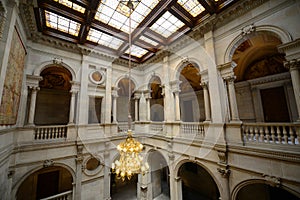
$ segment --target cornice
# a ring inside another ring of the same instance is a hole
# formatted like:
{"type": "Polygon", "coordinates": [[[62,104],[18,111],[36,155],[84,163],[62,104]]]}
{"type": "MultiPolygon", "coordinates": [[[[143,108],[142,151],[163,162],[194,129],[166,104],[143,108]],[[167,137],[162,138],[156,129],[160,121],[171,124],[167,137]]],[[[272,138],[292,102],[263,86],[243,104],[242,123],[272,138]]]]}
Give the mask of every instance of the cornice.
{"type": "Polygon", "coordinates": [[[258,85],[266,83],[280,81],[285,80],[289,80],[290,78],[290,73],[288,72],[284,72],[286,73],[277,74],[266,77],[257,78],[257,79],[250,80],[246,81],[249,82],[251,86],[258,85]]]}
{"type": "Polygon", "coordinates": [[[297,39],[288,43],[282,44],[278,46],[278,50],[280,53],[284,53],[288,50],[296,48],[300,48],[300,38],[297,39]]]}
{"type": "Polygon", "coordinates": [[[292,151],[288,151],[287,149],[289,148],[285,148],[285,150],[283,150],[279,148],[275,150],[274,151],[274,147],[272,148],[267,149],[268,147],[267,145],[258,147],[259,146],[247,146],[231,146],[231,145],[228,147],[229,153],[235,153],[247,155],[272,159],[283,160],[287,161],[300,163],[300,154],[296,152],[299,152],[299,147],[295,146],[293,146],[294,150],[292,151]]]}

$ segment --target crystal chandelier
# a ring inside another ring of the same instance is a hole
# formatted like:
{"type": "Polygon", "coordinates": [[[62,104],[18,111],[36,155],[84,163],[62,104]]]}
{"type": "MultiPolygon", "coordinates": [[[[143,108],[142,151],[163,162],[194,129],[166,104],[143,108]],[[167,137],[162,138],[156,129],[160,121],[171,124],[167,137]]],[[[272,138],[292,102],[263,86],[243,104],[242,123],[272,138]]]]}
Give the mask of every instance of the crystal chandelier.
{"type": "Polygon", "coordinates": [[[130,96],[131,84],[131,48],[132,44],[131,37],[131,12],[133,9],[133,1],[130,0],[126,1],[120,1],[128,3],[126,5],[129,9],[129,77],[128,100],[128,127],[127,136],[126,140],[122,142],[117,146],[117,150],[119,151],[120,155],[119,159],[112,163],[112,171],[119,177],[124,181],[126,177],[129,181],[133,175],[140,173],[144,175],[149,170],[149,166],[147,162],[143,163],[143,159],[140,154],[143,149],[143,145],[138,141],[134,139],[132,135],[131,124],[131,117],[130,102],[131,94],[130,96]]]}

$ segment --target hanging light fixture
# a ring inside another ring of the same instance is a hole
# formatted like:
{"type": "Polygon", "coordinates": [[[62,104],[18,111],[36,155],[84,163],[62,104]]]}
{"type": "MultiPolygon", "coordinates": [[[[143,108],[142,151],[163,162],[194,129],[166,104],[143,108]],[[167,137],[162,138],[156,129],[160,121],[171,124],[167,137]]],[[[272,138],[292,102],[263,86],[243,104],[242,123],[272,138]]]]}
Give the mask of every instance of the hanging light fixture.
{"type": "Polygon", "coordinates": [[[122,142],[117,146],[117,150],[119,151],[120,155],[119,159],[112,163],[112,171],[119,177],[124,181],[126,178],[126,176],[129,181],[133,175],[138,173],[144,174],[149,171],[149,166],[147,162],[143,163],[143,158],[140,154],[143,149],[143,145],[138,141],[134,139],[132,135],[131,124],[132,119],[131,116],[131,108],[130,104],[131,96],[131,58],[131,48],[132,44],[131,37],[131,13],[134,8],[133,1],[129,0],[127,1],[120,1],[128,3],[126,5],[129,9],[129,72],[128,95],[128,127],[127,136],[126,140],[122,142]]]}

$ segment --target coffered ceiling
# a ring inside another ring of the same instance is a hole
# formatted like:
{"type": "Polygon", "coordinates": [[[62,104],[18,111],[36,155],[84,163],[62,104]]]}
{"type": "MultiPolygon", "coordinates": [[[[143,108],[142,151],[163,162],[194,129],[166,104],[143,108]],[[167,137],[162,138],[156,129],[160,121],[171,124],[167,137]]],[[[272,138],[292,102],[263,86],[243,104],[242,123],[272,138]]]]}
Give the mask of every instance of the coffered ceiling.
{"type": "Polygon", "coordinates": [[[133,9],[131,12],[127,6],[127,1],[121,0],[37,0],[34,9],[37,30],[44,35],[54,37],[72,43],[99,49],[104,52],[118,57],[122,59],[128,59],[129,47],[129,15],[131,15],[131,30],[132,46],[131,50],[132,60],[137,63],[142,63],[153,56],[156,52],[175,41],[183,35],[188,33],[206,19],[213,15],[221,12],[240,0],[133,0],[133,9]]]}

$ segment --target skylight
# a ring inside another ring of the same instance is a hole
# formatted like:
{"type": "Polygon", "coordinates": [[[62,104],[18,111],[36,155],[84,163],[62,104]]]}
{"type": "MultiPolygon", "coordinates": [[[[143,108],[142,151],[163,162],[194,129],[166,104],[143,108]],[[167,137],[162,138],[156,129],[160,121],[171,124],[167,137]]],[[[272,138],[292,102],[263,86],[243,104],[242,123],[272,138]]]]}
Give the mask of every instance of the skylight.
{"type": "Polygon", "coordinates": [[[152,40],[144,36],[140,36],[142,37],[138,38],[148,43],[154,45],[152,46],[157,46],[159,43],[152,40]]]}
{"type": "Polygon", "coordinates": [[[166,38],[167,38],[174,33],[180,28],[184,26],[185,24],[173,15],[168,11],[167,11],[150,27],[150,29],[160,34],[166,38]]]}
{"type": "MultiPolygon", "coordinates": [[[[135,45],[132,45],[131,48],[131,55],[135,56],[139,58],[140,58],[146,54],[147,52],[148,54],[148,51],[142,48],[135,45]]],[[[125,53],[129,54],[129,48],[125,53]]]]}
{"type": "Polygon", "coordinates": [[[85,12],[85,8],[83,8],[83,7],[71,2],[72,1],[66,0],[52,0],[54,1],[64,5],[77,11],[83,13],[85,12]]]}
{"type": "Polygon", "coordinates": [[[54,13],[50,12],[46,10],[45,13],[46,22],[46,26],[63,32],[76,36],[78,36],[79,31],[80,27],[80,24],[76,22],[61,16],[54,13]]]}
{"type": "Polygon", "coordinates": [[[97,30],[91,28],[88,34],[87,39],[87,40],[103,45],[116,50],[120,47],[123,42],[122,40],[116,38],[104,33],[97,30]]]}
{"type": "MultiPolygon", "coordinates": [[[[98,20],[113,27],[123,31],[124,32],[129,33],[129,10],[127,6],[126,7],[125,2],[120,2],[116,0],[102,0],[97,10],[95,17],[98,20]]],[[[133,2],[134,6],[134,11],[132,11],[131,16],[132,21],[131,22],[131,27],[133,31],[144,19],[157,4],[158,4],[159,0],[141,0],[141,2],[133,2]]]]}
{"type": "Polygon", "coordinates": [[[178,0],[177,2],[186,10],[194,17],[195,17],[205,10],[205,8],[200,4],[198,0],[178,0]]]}

